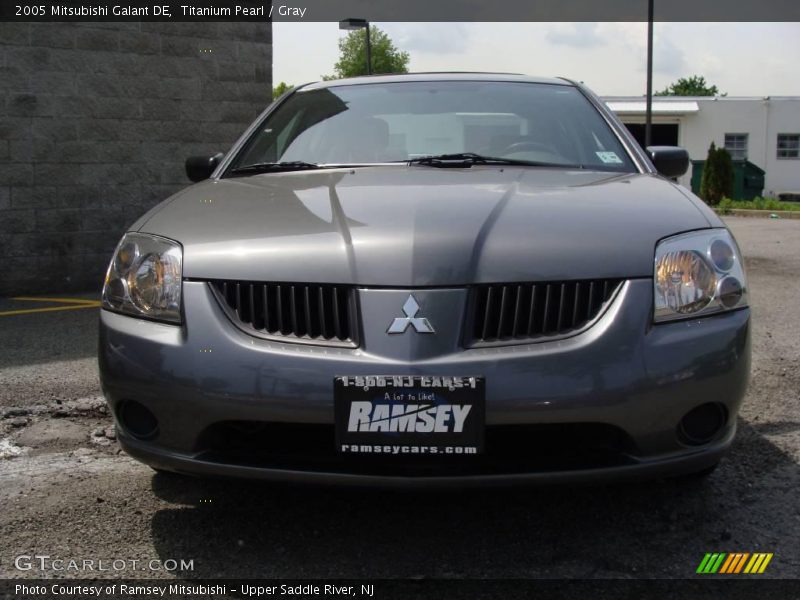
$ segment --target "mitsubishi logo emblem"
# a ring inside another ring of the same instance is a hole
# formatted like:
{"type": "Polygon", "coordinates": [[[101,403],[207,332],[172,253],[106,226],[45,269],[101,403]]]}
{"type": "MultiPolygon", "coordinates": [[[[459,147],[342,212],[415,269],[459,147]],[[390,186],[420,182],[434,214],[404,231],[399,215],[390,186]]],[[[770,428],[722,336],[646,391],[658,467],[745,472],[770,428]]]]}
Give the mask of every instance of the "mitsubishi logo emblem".
{"type": "Polygon", "coordinates": [[[393,320],[387,331],[388,334],[403,334],[411,324],[417,333],[436,333],[426,317],[416,317],[420,307],[413,295],[411,293],[402,308],[406,317],[398,317],[393,320]]]}

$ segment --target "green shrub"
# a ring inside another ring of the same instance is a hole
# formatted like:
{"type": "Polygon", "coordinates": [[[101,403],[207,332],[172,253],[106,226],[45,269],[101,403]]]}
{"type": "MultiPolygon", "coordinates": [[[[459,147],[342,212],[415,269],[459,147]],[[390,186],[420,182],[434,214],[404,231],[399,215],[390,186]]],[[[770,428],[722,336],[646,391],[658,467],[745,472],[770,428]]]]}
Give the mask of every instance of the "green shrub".
{"type": "Polygon", "coordinates": [[[707,204],[712,205],[718,202],[711,202],[711,190],[714,173],[714,159],[716,152],[716,147],[714,142],[712,141],[708,151],[705,163],[704,162],[699,191],[699,195],[707,204]]]}
{"type": "Polygon", "coordinates": [[[717,211],[723,214],[730,214],[732,209],[754,210],[777,211],[800,211],[800,202],[783,202],[773,198],[768,198],[758,197],[751,200],[732,200],[726,197],[716,206],[717,211]]]}
{"type": "Polygon", "coordinates": [[[719,200],[732,196],[733,192],[735,175],[731,155],[725,148],[717,148],[716,156],[718,175],[720,196],[719,200]]]}
{"type": "Polygon", "coordinates": [[[716,148],[715,143],[712,141],[704,164],[700,187],[700,197],[708,204],[712,206],[718,205],[722,199],[732,195],[734,180],[734,175],[732,161],[729,153],[723,148],[716,148]]]}
{"type": "Polygon", "coordinates": [[[734,209],[733,202],[730,198],[723,198],[717,206],[716,209],[721,214],[730,214],[733,207],[734,209]]]}

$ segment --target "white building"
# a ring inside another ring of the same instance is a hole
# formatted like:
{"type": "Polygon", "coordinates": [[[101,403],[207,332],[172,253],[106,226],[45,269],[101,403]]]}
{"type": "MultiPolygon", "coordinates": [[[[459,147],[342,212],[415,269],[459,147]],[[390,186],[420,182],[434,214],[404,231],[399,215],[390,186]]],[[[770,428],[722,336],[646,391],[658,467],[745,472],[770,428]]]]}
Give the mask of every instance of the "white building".
{"type": "MultiPolygon", "coordinates": [[[[746,159],[765,171],[764,195],[775,197],[782,193],[800,193],[800,97],[654,97],[652,109],[653,118],[652,145],[677,145],[686,148],[692,160],[705,160],[710,142],[728,149],[734,159],[746,159]]],[[[604,97],[605,102],[621,119],[642,144],[644,139],[645,99],[637,97],[604,97]]],[[[679,180],[689,188],[691,179],[691,166],[689,172],[679,180]]]]}

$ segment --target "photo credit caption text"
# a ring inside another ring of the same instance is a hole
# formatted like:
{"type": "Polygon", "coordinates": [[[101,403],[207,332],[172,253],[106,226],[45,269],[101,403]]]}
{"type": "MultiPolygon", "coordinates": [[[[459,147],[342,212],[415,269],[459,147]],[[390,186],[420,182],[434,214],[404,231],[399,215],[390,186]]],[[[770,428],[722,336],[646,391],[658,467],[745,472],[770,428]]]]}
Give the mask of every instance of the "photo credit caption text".
{"type": "Polygon", "coordinates": [[[328,598],[372,598],[375,594],[375,586],[371,584],[351,583],[322,584],[318,583],[283,583],[279,584],[245,583],[178,583],[160,584],[147,582],[135,583],[76,583],[72,582],[42,583],[14,583],[13,590],[18,598],[33,597],[38,598],[72,596],[103,598],[115,598],[132,596],[145,597],[171,597],[177,595],[189,595],[196,598],[235,595],[246,597],[299,597],[318,596],[328,598]]]}

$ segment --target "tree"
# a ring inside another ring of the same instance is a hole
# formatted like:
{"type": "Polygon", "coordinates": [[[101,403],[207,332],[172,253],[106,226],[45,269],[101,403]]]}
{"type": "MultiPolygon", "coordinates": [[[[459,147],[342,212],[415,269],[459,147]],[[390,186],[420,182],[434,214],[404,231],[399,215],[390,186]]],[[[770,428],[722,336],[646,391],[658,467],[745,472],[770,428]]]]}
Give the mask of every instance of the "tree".
{"type": "MultiPolygon", "coordinates": [[[[340,56],[334,67],[335,71],[333,76],[322,76],[328,80],[358,76],[367,74],[366,61],[366,29],[358,29],[349,32],[347,36],[339,40],[340,56]]],[[[408,73],[409,54],[397,49],[387,34],[374,25],[370,27],[371,47],[371,58],[372,72],[376,74],[397,73],[408,73]]]]}
{"type": "Polygon", "coordinates": [[[281,96],[293,86],[282,81],[273,87],[272,96],[274,100],[281,96]]]}
{"type": "Polygon", "coordinates": [[[657,96],[713,96],[720,95],[724,96],[727,94],[720,94],[716,85],[709,85],[703,76],[694,75],[687,78],[680,78],[662,91],[654,93],[657,96]]]}
{"type": "Polygon", "coordinates": [[[718,204],[724,198],[731,198],[733,189],[734,177],[732,160],[730,155],[726,149],[722,148],[717,149],[712,141],[703,169],[700,187],[700,197],[708,204],[713,206],[718,204]]]}

